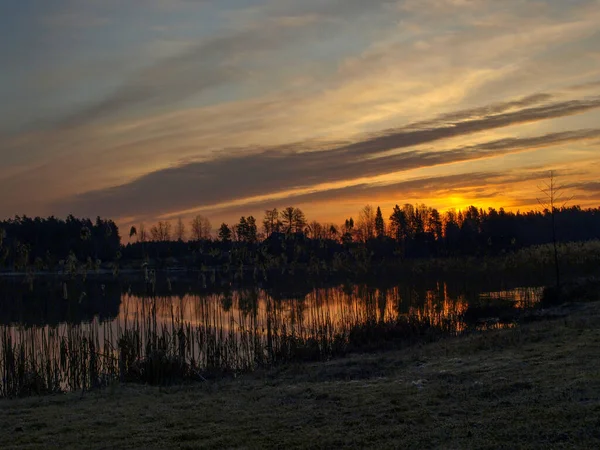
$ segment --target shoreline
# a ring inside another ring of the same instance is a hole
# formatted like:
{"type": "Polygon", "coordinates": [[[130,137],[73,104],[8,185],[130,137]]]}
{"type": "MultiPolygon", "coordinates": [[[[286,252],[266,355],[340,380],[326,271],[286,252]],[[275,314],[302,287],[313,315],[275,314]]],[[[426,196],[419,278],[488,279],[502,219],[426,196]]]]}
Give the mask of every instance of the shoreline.
{"type": "Polygon", "coordinates": [[[165,388],[135,385],[112,385],[108,389],[92,392],[0,401],[1,440],[11,448],[47,448],[48,444],[70,448],[211,448],[234,447],[257,448],[405,447],[484,448],[597,447],[600,442],[600,348],[592,343],[600,340],[600,302],[570,304],[552,308],[556,315],[509,329],[487,331],[397,350],[356,354],[326,362],[290,364],[229,379],[215,380],[165,388]]]}

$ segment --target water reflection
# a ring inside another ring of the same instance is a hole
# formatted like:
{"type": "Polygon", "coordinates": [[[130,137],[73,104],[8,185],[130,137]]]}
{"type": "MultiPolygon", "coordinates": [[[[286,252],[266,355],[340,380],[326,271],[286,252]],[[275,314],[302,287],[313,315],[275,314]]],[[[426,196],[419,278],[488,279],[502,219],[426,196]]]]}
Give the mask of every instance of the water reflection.
{"type": "Polygon", "coordinates": [[[506,291],[482,293],[480,296],[481,300],[485,301],[504,300],[509,299],[513,301],[515,308],[526,309],[533,307],[538,303],[543,291],[543,287],[530,287],[528,288],[519,288],[507,290],[506,291]]]}
{"type": "Polygon", "coordinates": [[[162,382],[168,377],[184,377],[204,371],[223,370],[228,371],[249,370],[258,366],[293,359],[325,359],[364,345],[376,345],[378,341],[395,342],[431,333],[458,334],[468,329],[502,326],[500,321],[471,324],[469,313],[483,304],[503,302],[525,308],[536,303],[541,292],[538,287],[513,287],[503,290],[466,289],[443,281],[420,285],[386,283],[378,286],[347,284],[319,287],[293,286],[288,290],[253,287],[208,292],[195,289],[192,281],[168,281],[162,291],[150,293],[144,283],[103,283],[91,281],[66,284],[48,282],[35,287],[15,283],[8,289],[3,289],[0,299],[0,371],[3,375],[0,395],[12,395],[27,389],[46,391],[78,389],[107,383],[111,379],[162,382]]]}
{"type": "Polygon", "coordinates": [[[57,325],[61,323],[75,324],[92,321],[96,318],[102,321],[114,319],[119,313],[123,287],[116,283],[106,284],[93,282],[87,283],[72,281],[63,286],[62,282],[43,280],[32,284],[16,281],[0,283],[0,325],[7,325],[15,324],[29,326],[57,325]]]}

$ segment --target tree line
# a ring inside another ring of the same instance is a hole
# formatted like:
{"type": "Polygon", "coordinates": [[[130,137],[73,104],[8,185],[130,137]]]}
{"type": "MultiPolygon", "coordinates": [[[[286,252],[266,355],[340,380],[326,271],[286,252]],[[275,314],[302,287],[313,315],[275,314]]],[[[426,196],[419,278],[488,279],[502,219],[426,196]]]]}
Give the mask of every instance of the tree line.
{"type": "MultiPolygon", "coordinates": [[[[552,228],[550,224],[553,214],[548,208],[541,211],[514,212],[492,208],[483,209],[471,206],[463,210],[451,209],[442,213],[423,204],[394,206],[389,217],[385,219],[380,207],[366,206],[359,211],[356,221],[352,216],[339,225],[308,220],[301,209],[293,207],[266,210],[260,226],[253,216],[243,216],[233,225],[222,223],[213,236],[211,222],[203,216],[196,216],[191,222],[191,234],[187,234],[187,229],[181,218],[177,220],[174,233],[170,222],[161,222],[151,227],[150,235],[146,233],[144,224],[130,229],[130,237],[135,243],[156,242],[213,240],[225,242],[237,242],[256,243],[264,241],[275,234],[287,236],[301,234],[309,239],[337,241],[341,243],[366,243],[373,240],[395,241],[397,245],[408,247],[415,243],[435,243],[439,250],[469,254],[476,253],[483,247],[501,250],[517,245],[521,247],[551,242],[552,228]]],[[[600,208],[583,209],[579,206],[554,208],[561,241],[583,241],[600,238],[600,208]]]]}
{"type": "Polygon", "coordinates": [[[94,221],[70,217],[66,219],[17,217],[0,223],[0,267],[21,269],[28,266],[43,268],[55,267],[69,257],[82,261],[105,261],[172,257],[205,265],[211,251],[227,252],[236,249],[241,259],[251,262],[258,252],[289,253],[287,257],[302,262],[318,260],[328,261],[345,252],[367,249],[370,258],[419,258],[453,256],[480,256],[495,255],[533,245],[552,243],[554,230],[559,241],[578,242],[600,238],[600,208],[563,207],[539,211],[513,212],[502,209],[469,207],[463,210],[449,210],[443,213],[423,204],[394,205],[389,215],[384,216],[381,208],[365,205],[355,217],[349,217],[339,224],[308,221],[303,211],[296,207],[266,210],[260,221],[252,216],[243,216],[234,224],[223,223],[214,230],[209,219],[199,214],[188,223],[179,218],[176,222],[161,221],[147,228],[144,223],[129,229],[130,243],[122,246],[118,228],[113,221],[98,218],[94,221]],[[285,250],[286,245],[295,250],[285,250]]]}
{"type": "Polygon", "coordinates": [[[68,260],[88,261],[91,266],[102,261],[112,261],[119,257],[121,246],[121,240],[117,225],[111,220],[105,220],[97,217],[95,221],[88,219],[79,219],[70,215],[64,220],[52,216],[47,218],[19,216],[0,222],[0,267],[22,270],[33,267],[39,270],[54,268],[66,264],[68,260]]]}
{"type": "MultiPolygon", "coordinates": [[[[170,221],[160,221],[151,227],[148,233],[144,223],[130,228],[129,237],[140,243],[151,242],[190,241],[212,240],[215,236],[217,240],[226,242],[230,241],[254,243],[261,241],[275,233],[304,233],[313,238],[325,237],[321,235],[321,225],[316,222],[308,223],[304,214],[299,208],[289,207],[281,211],[274,209],[265,211],[261,229],[253,216],[242,216],[236,224],[230,226],[223,222],[216,231],[216,236],[212,235],[212,226],[209,219],[201,215],[194,217],[189,224],[191,232],[188,234],[186,226],[182,219],[178,218],[174,227],[170,221]]],[[[334,224],[331,229],[336,231],[326,237],[334,239],[338,232],[334,224]]]]}

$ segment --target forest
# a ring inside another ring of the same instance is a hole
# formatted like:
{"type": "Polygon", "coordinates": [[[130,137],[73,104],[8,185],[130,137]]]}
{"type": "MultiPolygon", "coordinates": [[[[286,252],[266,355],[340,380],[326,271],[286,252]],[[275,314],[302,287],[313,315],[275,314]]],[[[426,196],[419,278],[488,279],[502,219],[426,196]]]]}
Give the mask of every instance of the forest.
{"type": "Polygon", "coordinates": [[[38,270],[53,270],[65,265],[69,258],[80,261],[88,261],[92,264],[99,265],[104,261],[112,261],[117,257],[121,247],[121,240],[117,226],[112,220],[104,220],[99,217],[93,222],[89,219],[79,219],[70,215],[64,220],[52,216],[47,218],[19,216],[5,221],[0,221],[0,268],[23,271],[32,267],[38,270]]]}
{"type": "Polygon", "coordinates": [[[254,216],[242,217],[234,224],[221,224],[215,231],[207,217],[195,216],[188,225],[180,218],[174,223],[161,221],[147,228],[144,223],[127,230],[130,242],[122,244],[120,231],[114,221],[98,218],[94,221],[70,216],[65,219],[18,216],[0,223],[0,269],[5,270],[63,270],[71,263],[85,263],[90,269],[117,262],[146,261],[159,268],[171,266],[202,267],[232,264],[237,266],[263,264],[268,260],[270,266],[294,264],[298,265],[341,264],[349,255],[354,260],[377,261],[472,256],[495,256],[532,246],[552,243],[555,236],[558,242],[583,242],[600,238],[600,208],[563,207],[540,211],[516,212],[471,206],[464,210],[440,212],[423,204],[394,206],[389,217],[385,219],[379,207],[365,206],[355,218],[347,218],[341,225],[308,220],[299,207],[266,210],[260,224],[254,216]]]}

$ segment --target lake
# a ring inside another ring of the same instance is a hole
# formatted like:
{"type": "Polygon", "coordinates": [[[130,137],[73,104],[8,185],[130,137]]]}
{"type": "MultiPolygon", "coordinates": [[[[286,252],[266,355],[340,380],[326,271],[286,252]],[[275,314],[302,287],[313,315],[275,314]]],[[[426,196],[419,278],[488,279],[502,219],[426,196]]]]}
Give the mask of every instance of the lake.
{"type": "Polygon", "coordinates": [[[207,377],[219,373],[237,373],[285,361],[323,360],[355,350],[366,350],[397,346],[442,335],[454,335],[471,330],[513,326],[501,316],[506,308],[530,308],[539,301],[545,280],[503,280],[493,277],[475,280],[439,279],[381,280],[371,283],[339,283],[315,286],[303,280],[284,282],[279,286],[223,286],[209,291],[202,282],[188,277],[162,274],[152,285],[139,278],[116,281],[110,279],[62,280],[57,278],[21,279],[2,279],[0,299],[0,395],[5,396],[84,389],[108,384],[114,380],[162,383],[207,377]]]}

